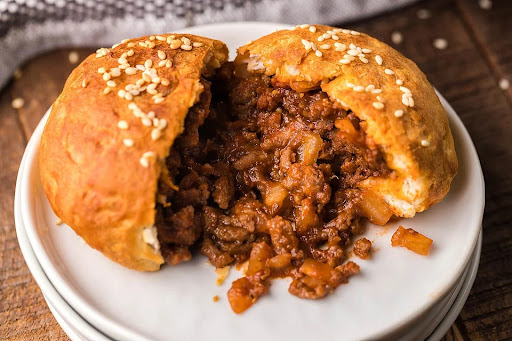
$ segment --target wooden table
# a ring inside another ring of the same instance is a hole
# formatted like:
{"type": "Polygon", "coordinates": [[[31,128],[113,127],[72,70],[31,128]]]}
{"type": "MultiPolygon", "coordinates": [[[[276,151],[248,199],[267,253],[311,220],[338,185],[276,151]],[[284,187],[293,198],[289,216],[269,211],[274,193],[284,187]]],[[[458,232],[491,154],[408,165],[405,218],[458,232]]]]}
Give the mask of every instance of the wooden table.
{"type": "MultiPolygon", "coordinates": [[[[486,206],[483,226],[484,232],[483,247],[479,271],[473,288],[465,306],[456,322],[444,340],[503,340],[512,338],[512,172],[509,168],[512,164],[512,87],[505,91],[498,86],[500,79],[507,78],[512,84],[512,0],[494,0],[492,10],[481,9],[476,0],[435,0],[422,2],[411,7],[346,26],[365,32],[391,44],[417,63],[434,85],[448,100],[462,119],[472,137],[481,160],[486,182],[486,206]],[[434,47],[433,41],[439,38],[446,39],[448,46],[443,51],[434,47]],[[391,43],[392,32],[400,32],[404,40],[398,44],[391,43]],[[419,9],[428,9],[429,12],[420,12],[420,16],[430,14],[428,19],[417,18],[419,9]]],[[[67,338],[51,314],[23,259],[17,243],[14,225],[13,206],[16,174],[26,144],[39,120],[60,92],[66,78],[75,65],[70,63],[68,58],[71,48],[42,54],[25,64],[20,77],[11,81],[0,93],[0,150],[1,156],[0,179],[0,340],[63,340],[67,338]],[[19,97],[25,99],[25,105],[15,111],[10,102],[19,97]]],[[[82,59],[94,49],[74,49],[82,59]]]]}

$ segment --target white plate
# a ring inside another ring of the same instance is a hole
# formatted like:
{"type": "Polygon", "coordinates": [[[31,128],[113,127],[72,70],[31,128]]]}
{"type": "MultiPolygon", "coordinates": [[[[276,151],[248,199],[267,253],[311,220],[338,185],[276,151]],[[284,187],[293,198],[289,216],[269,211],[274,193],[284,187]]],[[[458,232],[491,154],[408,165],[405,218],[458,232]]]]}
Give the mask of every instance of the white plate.
{"type": "MultiPolygon", "coordinates": [[[[66,301],[89,322],[113,338],[125,340],[157,339],[190,340],[206,339],[245,340],[286,338],[299,340],[314,337],[324,340],[342,338],[347,340],[380,338],[406,328],[430,309],[454,287],[467,265],[477,240],[483,213],[484,199],[484,185],[481,169],[476,152],[469,136],[462,123],[448,103],[441,98],[449,117],[460,162],[460,170],[452,185],[452,189],[443,202],[412,219],[394,222],[383,228],[369,226],[366,236],[374,242],[375,254],[371,261],[358,260],[362,271],[327,299],[316,301],[301,300],[287,293],[287,280],[275,281],[269,294],[243,315],[237,316],[231,312],[225,294],[232,280],[240,276],[233,271],[223,287],[216,287],[214,269],[207,265],[204,257],[197,255],[191,262],[174,267],[165,267],[158,273],[139,273],[121,267],[85,245],[68,227],[54,225],[55,218],[43,192],[39,178],[37,155],[45,118],[35,131],[25,153],[26,166],[21,173],[21,211],[30,242],[38,259],[51,282],[66,301]],[[425,234],[435,241],[429,257],[422,257],[402,248],[390,248],[390,237],[400,223],[425,234]],[[217,304],[212,301],[214,294],[222,298],[217,304]]],[[[233,37],[244,37],[243,42],[275,29],[276,25],[237,23],[190,28],[189,32],[222,39],[234,51],[233,37]]]]}

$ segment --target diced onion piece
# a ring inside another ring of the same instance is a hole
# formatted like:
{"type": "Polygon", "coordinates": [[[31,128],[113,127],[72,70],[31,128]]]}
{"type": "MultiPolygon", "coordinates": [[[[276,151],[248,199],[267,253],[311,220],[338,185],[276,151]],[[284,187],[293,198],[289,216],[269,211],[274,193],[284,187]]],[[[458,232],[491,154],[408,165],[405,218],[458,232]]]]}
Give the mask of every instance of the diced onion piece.
{"type": "Polygon", "coordinates": [[[301,272],[313,278],[322,280],[327,283],[329,283],[331,279],[332,275],[333,268],[326,264],[308,257],[304,262],[300,268],[301,272]]]}
{"type": "Polygon", "coordinates": [[[302,162],[307,165],[311,165],[317,162],[319,153],[323,146],[323,141],[319,134],[315,133],[310,133],[312,134],[308,134],[304,137],[302,149],[303,156],[302,154],[302,162]]]}
{"type": "Polygon", "coordinates": [[[429,252],[430,247],[433,242],[433,240],[427,237],[412,229],[413,228],[406,229],[402,226],[400,226],[393,235],[391,239],[391,243],[393,247],[400,246],[405,247],[410,250],[418,254],[426,256],[429,252]]]}
{"type": "Polygon", "coordinates": [[[275,256],[271,258],[267,261],[267,265],[270,269],[277,270],[283,269],[291,265],[291,258],[292,258],[291,254],[287,253],[283,254],[280,254],[275,256]]]}
{"type": "Polygon", "coordinates": [[[259,243],[254,243],[250,255],[248,268],[246,274],[248,276],[253,275],[260,271],[267,270],[266,264],[267,260],[272,257],[272,248],[264,242],[259,243]]]}
{"type": "Polygon", "coordinates": [[[379,225],[384,225],[388,222],[391,217],[393,213],[383,199],[379,197],[373,192],[369,190],[365,190],[362,192],[361,199],[362,199],[359,203],[359,207],[362,213],[371,223],[379,225]]]}
{"type": "Polygon", "coordinates": [[[267,207],[271,208],[273,212],[277,212],[277,210],[283,206],[284,202],[289,195],[288,191],[281,184],[276,182],[277,183],[272,183],[268,185],[265,191],[264,196],[264,202],[267,207]]]}

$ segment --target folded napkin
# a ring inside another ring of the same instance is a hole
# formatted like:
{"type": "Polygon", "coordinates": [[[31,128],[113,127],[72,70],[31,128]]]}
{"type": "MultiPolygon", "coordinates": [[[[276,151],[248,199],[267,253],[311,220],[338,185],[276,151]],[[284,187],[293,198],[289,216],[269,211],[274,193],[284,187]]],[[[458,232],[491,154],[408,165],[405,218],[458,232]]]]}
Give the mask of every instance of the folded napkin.
{"type": "Polygon", "coordinates": [[[0,0],[0,89],[7,82],[14,70],[31,57],[45,51],[60,47],[109,46],[126,38],[165,32],[193,25],[238,21],[262,21],[294,24],[311,23],[340,24],[394,9],[418,0],[153,0],[16,0],[0,0]]]}

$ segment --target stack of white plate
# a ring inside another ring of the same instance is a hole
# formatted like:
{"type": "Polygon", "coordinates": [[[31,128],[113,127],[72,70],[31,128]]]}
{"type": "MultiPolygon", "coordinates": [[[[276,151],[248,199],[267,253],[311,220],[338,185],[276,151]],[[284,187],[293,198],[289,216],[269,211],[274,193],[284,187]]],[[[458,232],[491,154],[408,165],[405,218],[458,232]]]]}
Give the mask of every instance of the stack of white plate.
{"type": "MultiPolygon", "coordinates": [[[[357,260],[362,272],[322,301],[300,300],[287,292],[288,280],[275,280],[269,293],[243,315],[234,315],[225,297],[230,283],[241,275],[233,269],[223,285],[215,286],[216,274],[204,257],[197,254],[193,261],[173,267],[165,266],[158,273],[142,273],[126,269],[112,262],[88,246],[66,225],[59,226],[43,191],[39,177],[38,160],[39,141],[47,116],[43,118],[30,140],[21,164],[17,181],[15,207],[17,234],[24,257],[49,306],[59,323],[72,340],[309,340],[313,339],[324,340],[439,340],[451,326],[465,302],[476,276],[481,248],[481,225],[484,203],[484,182],[478,158],[472,142],[462,123],[448,103],[440,96],[449,117],[459,160],[459,172],[447,197],[440,203],[411,219],[395,221],[383,227],[369,225],[365,237],[373,241],[373,252],[371,260],[357,260]],[[425,257],[402,248],[391,248],[390,237],[399,225],[413,228],[434,240],[430,255],[425,257]],[[217,303],[212,300],[215,294],[221,298],[217,303]]],[[[187,32],[219,39],[227,43],[233,56],[237,46],[284,26],[274,24],[252,23],[232,23],[189,28],[187,32]]]]}

